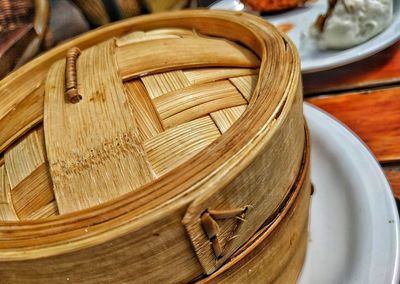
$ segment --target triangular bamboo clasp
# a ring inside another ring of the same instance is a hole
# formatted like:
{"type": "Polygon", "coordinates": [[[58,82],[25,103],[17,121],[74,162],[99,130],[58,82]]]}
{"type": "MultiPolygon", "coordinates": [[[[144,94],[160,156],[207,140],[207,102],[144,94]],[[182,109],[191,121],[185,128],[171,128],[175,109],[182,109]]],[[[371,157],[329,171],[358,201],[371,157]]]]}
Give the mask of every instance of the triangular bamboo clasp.
{"type": "MultiPolygon", "coordinates": [[[[208,210],[201,215],[201,224],[206,235],[211,243],[214,254],[217,260],[223,256],[223,248],[221,244],[221,238],[218,233],[220,229],[217,220],[225,220],[234,218],[240,222],[245,222],[244,215],[249,207],[246,206],[242,208],[238,208],[223,210],[208,210]]],[[[232,228],[231,236],[228,235],[227,240],[225,240],[225,247],[234,237],[234,233],[238,227],[236,223],[232,228]]]]}

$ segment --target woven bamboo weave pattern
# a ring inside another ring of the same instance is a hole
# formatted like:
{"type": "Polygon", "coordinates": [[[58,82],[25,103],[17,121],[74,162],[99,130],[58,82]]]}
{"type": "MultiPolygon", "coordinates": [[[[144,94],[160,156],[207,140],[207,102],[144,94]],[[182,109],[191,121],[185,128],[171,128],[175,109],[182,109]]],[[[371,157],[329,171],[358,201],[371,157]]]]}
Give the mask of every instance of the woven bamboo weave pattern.
{"type": "MultiPolygon", "coordinates": [[[[245,111],[257,81],[258,59],[248,50],[232,42],[216,38],[202,36],[193,31],[182,29],[160,29],[145,32],[137,31],[88,49],[77,60],[78,91],[83,95],[83,101],[76,104],[66,103],[64,95],[64,60],[51,67],[46,84],[45,116],[46,148],[44,144],[44,135],[42,126],[28,134],[5,154],[4,170],[9,180],[13,208],[19,219],[36,219],[79,210],[100,204],[133,190],[163,175],[188,160],[210,144],[228,129],[245,111]],[[148,43],[156,44],[167,39],[173,39],[184,43],[177,43],[185,49],[186,42],[208,41],[223,48],[212,57],[205,56],[211,51],[195,50],[176,58],[180,62],[188,64],[189,69],[177,69],[171,60],[172,65],[157,66],[141,55],[141,49],[148,43]],[[137,58],[141,58],[154,73],[147,75],[148,70],[137,69],[137,66],[118,64],[117,57],[122,48],[125,54],[132,54],[137,58]],[[120,169],[113,172],[113,184],[109,183],[110,169],[120,169]],[[135,72],[146,74],[136,78],[130,79],[135,72]],[[108,165],[107,158],[121,156],[108,165]],[[193,63],[206,66],[203,68],[191,68],[193,63]],[[232,66],[233,59],[240,67],[232,66]],[[208,68],[208,61],[215,67],[208,68]],[[31,202],[24,204],[28,196],[31,202]],[[116,104],[121,106],[115,112],[116,104]],[[125,122],[115,125],[115,121],[125,122]],[[122,80],[124,75],[129,79],[122,80]]],[[[6,214],[3,218],[12,220],[13,216],[6,214]]]]}

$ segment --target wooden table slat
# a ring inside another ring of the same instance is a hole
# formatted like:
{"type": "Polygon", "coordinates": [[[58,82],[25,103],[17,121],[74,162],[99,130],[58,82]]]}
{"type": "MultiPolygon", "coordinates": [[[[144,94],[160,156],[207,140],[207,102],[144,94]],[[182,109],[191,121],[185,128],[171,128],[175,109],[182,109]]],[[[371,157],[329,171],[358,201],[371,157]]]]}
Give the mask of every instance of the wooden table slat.
{"type": "Polygon", "coordinates": [[[385,168],[384,169],[385,174],[391,186],[392,190],[394,194],[397,199],[400,199],[400,163],[398,166],[385,168]]]}
{"type": "Polygon", "coordinates": [[[357,88],[367,88],[373,86],[380,86],[390,84],[400,83],[400,41],[397,43],[373,56],[355,63],[338,68],[326,71],[308,74],[303,76],[305,94],[313,94],[324,93],[341,90],[349,90],[357,88]]]}
{"type": "Polygon", "coordinates": [[[356,92],[340,95],[315,98],[307,101],[321,108],[334,116],[345,124],[351,129],[368,145],[379,161],[384,163],[400,161],[400,86],[394,88],[375,90],[364,92],[356,92]]]}

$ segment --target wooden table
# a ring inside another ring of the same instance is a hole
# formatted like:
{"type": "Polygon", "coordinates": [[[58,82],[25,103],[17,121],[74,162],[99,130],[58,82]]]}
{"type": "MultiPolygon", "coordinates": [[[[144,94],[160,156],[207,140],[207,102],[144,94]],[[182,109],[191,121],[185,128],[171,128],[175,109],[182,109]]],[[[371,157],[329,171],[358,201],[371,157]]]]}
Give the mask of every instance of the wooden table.
{"type": "Polygon", "coordinates": [[[397,199],[398,205],[400,205],[400,41],[394,45],[379,53],[367,59],[346,66],[323,72],[303,76],[306,100],[330,113],[349,127],[368,145],[382,166],[397,199]]]}

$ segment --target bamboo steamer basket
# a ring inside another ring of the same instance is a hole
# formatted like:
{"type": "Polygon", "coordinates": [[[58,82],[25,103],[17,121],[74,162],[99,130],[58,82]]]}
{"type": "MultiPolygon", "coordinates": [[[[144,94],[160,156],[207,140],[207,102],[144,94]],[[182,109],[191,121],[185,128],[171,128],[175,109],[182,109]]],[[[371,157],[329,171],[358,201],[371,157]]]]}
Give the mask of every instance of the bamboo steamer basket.
{"type": "Polygon", "coordinates": [[[294,283],[302,268],[306,247],[310,194],[309,165],[309,137],[303,117],[301,73],[298,54],[292,43],[271,25],[254,16],[232,12],[198,10],[166,13],[134,18],[89,32],[44,54],[0,81],[0,273],[3,283],[63,283],[68,282],[100,283],[121,282],[156,283],[187,282],[212,283],[294,283]]]}

